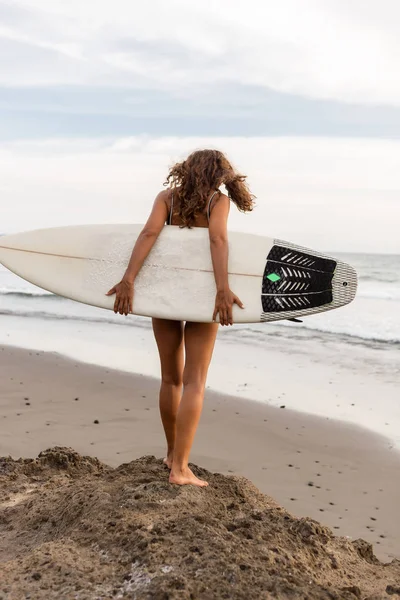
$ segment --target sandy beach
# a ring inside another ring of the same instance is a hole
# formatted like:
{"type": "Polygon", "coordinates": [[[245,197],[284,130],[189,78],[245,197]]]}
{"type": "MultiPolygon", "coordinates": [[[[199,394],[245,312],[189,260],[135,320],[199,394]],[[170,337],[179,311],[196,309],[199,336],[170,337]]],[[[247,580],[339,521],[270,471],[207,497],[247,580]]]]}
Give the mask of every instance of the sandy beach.
{"type": "MultiPolygon", "coordinates": [[[[337,535],[364,539],[373,544],[375,553],[382,561],[400,557],[400,522],[398,518],[399,489],[398,478],[400,455],[395,449],[390,449],[385,438],[345,423],[312,416],[283,408],[271,407],[260,403],[207,391],[204,410],[192,455],[192,461],[213,472],[245,476],[294,515],[311,517],[332,528],[337,535]]],[[[156,379],[77,362],[55,353],[23,349],[2,345],[0,352],[0,421],[1,425],[0,456],[31,457],[52,446],[67,446],[82,454],[92,456],[113,467],[145,455],[155,455],[158,459],[164,455],[164,440],[158,412],[158,383],[156,379]]]]}

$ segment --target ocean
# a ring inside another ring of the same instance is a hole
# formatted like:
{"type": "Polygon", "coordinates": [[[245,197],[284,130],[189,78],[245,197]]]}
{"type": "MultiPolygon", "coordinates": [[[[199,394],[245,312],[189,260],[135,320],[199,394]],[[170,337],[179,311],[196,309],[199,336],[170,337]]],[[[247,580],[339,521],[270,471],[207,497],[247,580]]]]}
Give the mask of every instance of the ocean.
{"type": "MultiPolygon", "coordinates": [[[[335,253],[337,257],[355,266],[359,277],[359,288],[355,301],[346,307],[304,318],[302,325],[286,322],[237,325],[232,328],[221,328],[208,380],[209,386],[218,391],[279,406],[285,396],[285,407],[347,421],[367,427],[400,445],[400,404],[398,400],[400,385],[400,255],[344,254],[335,253]],[[316,386],[322,391],[320,395],[306,392],[316,386]],[[357,394],[358,404],[351,400],[357,394]],[[282,378],[282,369],[287,371],[282,378]]],[[[149,319],[130,315],[126,318],[109,311],[77,303],[42,290],[21,279],[0,265],[0,343],[58,352],[82,361],[152,376],[159,376],[158,358],[149,319]]]]}
{"type": "MultiPolygon", "coordinates": [[[[359,277],[359,286],[356,299],[352,304],[338,312],[332,311],[306,318],[300,327],[302,331],[307,330],[311,336],[319,332],[349,338],[349,342],[367,344],[371,342],[394,345],[400,345],[400,255],[346,254],[337,254],[338,258],[353,265],[356,269],[359,277]]],[[[82,322],[88,321],[114,324],[120,323],[121,318],[108,311],[87,306],[56,296],[21,279],[0,265],[0,314],[17,316],[22,318],[63,319],[82,322]]],[[[288,326],[283,322],[278,325],[247,325],[236,329],[234,334],[240,338],[245,330],[247,336],[255,335],[258,339],[272,329],[288,326]]],[[[142,326],[142,320],[131,316],[123,324],[133,327],[142,326]]]]}

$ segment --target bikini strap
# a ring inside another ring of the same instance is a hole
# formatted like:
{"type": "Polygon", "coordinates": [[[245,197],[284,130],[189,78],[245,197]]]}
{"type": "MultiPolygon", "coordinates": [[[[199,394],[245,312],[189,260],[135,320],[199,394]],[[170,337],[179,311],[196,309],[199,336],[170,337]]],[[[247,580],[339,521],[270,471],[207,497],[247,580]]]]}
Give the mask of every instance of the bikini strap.
{"type": "Polygon", "coordinates": [[[173,197],[173,193],[171,190],[171,203],[169,216],[168,223],[170,225],[172,225],[173,209],[174,198],[173,197]]]}
{"type": "Polygon", "coordinates": [[[213,200],[215,196],[215,195],[219,193],[219,190],[216,190],[211,196],[208,203],[207,210],[207,216],[208,222],[210,219],[211,209],[211,205],[213,200]]]}

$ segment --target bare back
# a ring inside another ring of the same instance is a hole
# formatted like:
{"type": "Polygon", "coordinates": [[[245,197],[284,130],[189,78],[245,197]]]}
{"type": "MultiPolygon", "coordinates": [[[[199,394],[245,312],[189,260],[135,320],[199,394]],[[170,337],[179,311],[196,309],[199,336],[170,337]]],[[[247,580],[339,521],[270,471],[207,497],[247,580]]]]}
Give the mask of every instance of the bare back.
{"type": "MultiPolygon", "coordinates": [[[[168,210],[168,217],[167,224],[171,225],[180,226],[182,225],[182,221],[179,216],[179,191],[168,190],[168,195],[166,199],[166,202],[168,210]]],[[[220,190],[215,190],[210,194],[203,212],[196,217],[193,227],[209,228],[209,220],[211,212],[215,204],[218,200],[221,194],[220,190]]]]}

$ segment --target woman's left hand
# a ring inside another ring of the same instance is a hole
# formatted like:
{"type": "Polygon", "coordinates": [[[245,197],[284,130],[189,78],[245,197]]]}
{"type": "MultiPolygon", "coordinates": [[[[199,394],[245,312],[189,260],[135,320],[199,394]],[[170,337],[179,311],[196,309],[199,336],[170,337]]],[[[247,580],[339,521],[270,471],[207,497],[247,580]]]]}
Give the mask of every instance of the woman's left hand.
{"type": "Polygon", "coordinates": [[[121,281],[108,291],[106,295],[109,296],[116,294],[114,305],[114,313],[118,313],[122,315],[126,315],[133,312],[133,303],[134,287],[133,282],[128,281],[123,278],[121,281]]]}

